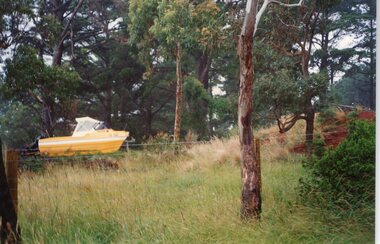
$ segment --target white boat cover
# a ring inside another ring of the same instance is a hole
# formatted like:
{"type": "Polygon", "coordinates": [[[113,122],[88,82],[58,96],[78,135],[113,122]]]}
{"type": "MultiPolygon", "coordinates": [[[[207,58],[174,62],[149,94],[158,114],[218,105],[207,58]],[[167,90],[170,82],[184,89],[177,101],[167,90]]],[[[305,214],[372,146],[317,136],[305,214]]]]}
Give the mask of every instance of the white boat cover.
{"type": "Polygon", "coordinates": [[[89,117],[82,117],[80,118],[76,118],[77,124],[75,129],[72,135],[74,137],[83,136],[88,133],[97,130],[106,129],[106,127],[104,124],[104,122],[93,119],[89,117]]]}

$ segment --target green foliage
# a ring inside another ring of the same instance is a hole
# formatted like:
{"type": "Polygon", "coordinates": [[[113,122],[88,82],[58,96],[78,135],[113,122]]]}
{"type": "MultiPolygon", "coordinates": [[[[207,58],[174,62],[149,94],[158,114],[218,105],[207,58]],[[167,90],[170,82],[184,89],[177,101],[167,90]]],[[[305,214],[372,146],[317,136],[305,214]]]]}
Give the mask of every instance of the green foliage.
{"type": "Polygon", "coordinates": [[[223,14],[215,2],[210,0],[204,0],[197,4],[192,12],[192,24],[194,27],[195,31],[193,34],[196,41],[195,45],[203,52],[209,54],[213,52],[217,51],[226,44],[223,40],[226,34],[223,28],[224,20],[222,22],[223,14]]]}
{"type": "Polygon", "coordinates": [[[314,158],[309,162],[303,164],[308,172],[308,177],[301,179],[301,192],[305,200],[312,204],[319,205],[318,194],[330,204],[346,209],[355,208],[365,206],[374,206],[375,194],[375,123],[364,121],[352,121],[349,126],[349,136],[335,149],[329,150],[323,154],[320,158],[314,158]]]}
{"type": "Polygon", "coordinates": [[[336,108],[334,107],[328,107],[321,110],[318,117],[317,118],[318,122],[321,123],[328,121],[332,121],[335,118],[336,114],[336,108]]]}
{"type": "Polygon", "coordinates": [[[5,144],[10,148],[22,148],[26,145],[32,142],[32,139],[36,137],[39,133],[40,128],[39,126],[40,122],[39,117],[32,112],[30,107],[23,105],[19,102],[15,102],[11,103],[3,102],[1,107],[0,126],[0,137],[5,144]]]}
{"type": "Polygon", "coordinates": [[[46,15],[42,16],[41,21],[37,24],[37,28],[38,28],[42,36],[48,40],[48,44],[50,48],[54,48],[60,37],[61,32],[63,28],[62,23],[58,21],[56,17],[52,15],[46,15]]]}
{"type": "Polygon", "coordinates": [[[301,94],[298,93],[297,84],[296,80],[292,78],[288,70],[282,69],[273,74],[266,74],[262,75],[257,79],[256,84],[254,88],[255,99],[256,104],[255,106],[257,110],[264,109],[268,109],[271,107],[274,114],[278,116],[284,115],[299,109],[298,105],[300,102],[301,94]]]}
{"type": "Polygon", "coordinates": [[[195,107],[199,106],[202,101],[207,101],[210,99],[206,89],[204,88],[202,83],[197,79],[194,77],[190,76],[186,76],[184,80],[184,95],[188,102],[188,104],[195,108],[195,107]]]}
{"type": "Polygon", "coordinates": [[[230,128],[236,125],[237,117],[237,103],[238,99],[237,95],[232,95],[228,96],[217,96],[213,97],[210,103],[210,108],[213,113],[212,124],[215,128],[214,134],[219,137],[224,137],[230,135],[230,128]]]}
{"type": "MultiPolygon", "coordinates": [[[[0,51],[7,48],[14,43],[18,42],[22,37],[25,33],[25,29],[21,29],[20,23],[26,19],[33,15],[32,10],[30,7],[32,0],[14,0],[10,1],[6,0],[0,0],[0,51]]],[[[2,60],[0,57],[0,63],[2,60]]]]}
{"type": "MultiPolygon", "coordinates": [[[[295,74],[286,69],[280,69],[274,73],[264,74],[259,77],[256,83],[255,90],[255,94],[257,98],[256,103],[257,103],[256,108],[263,109],[271,107],[271,110],[276,118],[289,113],[299,114],[304,112],[311,100],[320,97],[326,86],[325,75],[320,73],[311,75],[307,80],[293,75],[295,74]]],[[[318,105],[314,102],[314,106],[318,105]]]]}
{"type": "Polygon", "coordinates": [[[27,104],[28,104],[31,99],[38,103],[41,97],[45,97],[56,98],[60,100],[68,99],[74,95],[79,84],[80,78],[78,74],[66,67],[62,66],[57,67],[45,65],[42,60],[38,58],[35,50],[25,46],[21,46],[17,50],[13,59],[8,61],[5,69],[6,77],[1,87],[2,94],[7,99],[17,99],[27,104]]]}
{"type": "Polygon", "coordinates": [[[348,69],[342,79],[337,82],[333,87],[333,91],[337,94],[337,96],[339,103],[347,105],[360,105],[364,106],[369,107],[371,102],[369,94],[370,90],[369,74],[371,73],[370,67],[365,65],[356,65],[348,69]]]}
{"type": "Polygon", "coordinates": [[[316,157],[320,158],[324,155],[325,151],[325,147],[326,145],[324,139],[320,136],[322,135],[316,135],[313,141],[312,147],[313,153],[316,157]]]}
{"type": "MultiPolygon", "coordinates": [[[[65,121],[62,118],[60,123],[54,119],[61,116],[65,119],[66,104],[74,99],[79,87],[80,78],[77,73],[66,66],[51,66],[44,64],[43,60],[38,58],[35,49],[25,46],[20,46],[17,50],[12,60],[7,60],[5,68],[5,77],[0,86],[0,92],[2,99],[6,101],[10,104],[20,102],[22,105],[27,106],[30,114],[29,118],[37,118],[43,125],[43,115],[42,110],[46,108],[48,104],[52,126],[55,126],[65,121]]],[[[36,134],[31,132],[26,140],[32,141],[36,134]]],[[[16,139],[12,144],[16,145],[20,145],[20,139],[16,139]]],[[[43,131],[48,128],[41,126],[32,125],[38,127],[43,131]]],[[[25,113],[25,108],[22,110],[17,111],[17,113],[25,113]]],[[[14,126],[20,123],[16,121],[13,121],[14,126]]],[[[7,129],[6,125],[3,129],[7,129]]],[[[19,107],[19,104],[14,105],[19,107]]],[[[11,116],[11,113],[6,114],[11,116]]],[[[7,120],[14,118],[14,116],[7,120]]],[[[49,129],[53,129],[51,126],[49,129]]]]}
{"type": "Polygon", "coordinates": [[[191,5],[188,0],[183,0],[167,1],[163,0],[158,3],[158,17],[154,20],[154,24],[149,30],[155,37],[160,43],[159,48],[161,50],[161,54],[170,57],[174,54],[178,44],[182,47],[187,48],[192,47],[194,40],[192,37],[193,29],[192,31],[191,16],[191,5]]]}
{"type": "Polygon", "coordinates": [[[183,129],[186,131],[191,130],[200,136],[201,139],[206,139],[208,132],[208,125],[205,119],[207,115],[207,108],[204,103],[210,101],[210,96],[204,88],[202,83],[197,79],[191,76],[186,76],[184,84],[184,100],[185,102],[183,118],[183,129]]]}
{"type": "Polygon", "coordinates": [[[358,115],[358,111],[355,110],[355,111],[350,112],[347,116],[348,119],[353,120],[351,119],[356,119],[357,118],[359,114],[358,115]]]}
{"type": "Polygon", "coordinates": [[[130,43],[137,46],[140,51],[139,56],[142,61],[149,67],[151,60],[150,54],[152,49],[155,48],[156,44],[158,44],[154,41],[154,36],[149,30],[154,23],[154,19],[157,17],[158,13],[157,9],[158,1],[156,0],[130,0],[129,3],[129,10],[127,18],[128,31],[129,39],[130,43]]]}

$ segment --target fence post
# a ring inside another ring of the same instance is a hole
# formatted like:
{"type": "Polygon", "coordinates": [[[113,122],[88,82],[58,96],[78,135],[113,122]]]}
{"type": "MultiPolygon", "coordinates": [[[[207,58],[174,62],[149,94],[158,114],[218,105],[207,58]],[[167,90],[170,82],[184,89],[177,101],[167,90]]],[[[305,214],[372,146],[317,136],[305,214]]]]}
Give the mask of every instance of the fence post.
{"type": "Polygon", "coordinates": [[[18,152],[15,150],[7,150],[6,154],[7,174],[8,185],[9,185],[11,195],[16,213],[17,213],[18,207],[18,174],[19,156],[18,152]]]}
{"type": "Polygon", "coordinates": [[[260,192],[262,192],[262,187],[261,170],[261,161],[260,144],[260,139],[256,138],[255,139],[255,151],[257,163],[258,175],[259,180],[260,192]]]}

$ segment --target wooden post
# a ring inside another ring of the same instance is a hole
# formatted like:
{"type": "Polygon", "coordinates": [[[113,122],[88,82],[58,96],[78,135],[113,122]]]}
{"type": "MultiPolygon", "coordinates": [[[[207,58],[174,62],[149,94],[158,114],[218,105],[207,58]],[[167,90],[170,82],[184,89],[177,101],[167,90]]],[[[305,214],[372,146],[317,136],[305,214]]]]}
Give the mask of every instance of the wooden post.
{"type": "Polygon", "coordinates": [[[19,156],[18,152],[15,150],[7,150],[6,154],[7,174],[7,179],[11,195],[16,213],[17,213],[18,207],[18,174],[19,156]]]}
{"type": "Polygon", "coordinates": [[[262,194],[262,188],[261,171],[261,155],[260,150],[261,150],[260,148],[261,140],[257,138],[255,140],[255,151],[257,163],[257,168],[258,172],[259,182],[260,191],[262,194]]]}
{"type": "MultiPolygon", "coordinates": [[[[0,217],[1,221],[0,228],[0,235],[1,243],[17,243],[21,242],[21,232],[19,224],[18,226],[17,216],[14,203],[12,199],[11,192],[7,179],[11,179],[13,171],[10,175],[7,176],[5,167],[5,163],[2,156],[0,156],[0,217]]],[[[12,162],[8,160],[8,172],[15,168],[12,162]]],[[[0,152],[2,152],[2,143],[0,139],[0,152]]],[[[12,161],[18,162],[18,156],[14,158],[17,159],[12,161]]],[[[15,156],[16,151],[12,155],[15,156]]],[[[10,182],[15,183],[15,180],[10,182]]],[[[11,156],[12,152],[8,155],[11,156]]],[[[17,169],[16,172],[16,178],[17,176],[17,169]]]]}

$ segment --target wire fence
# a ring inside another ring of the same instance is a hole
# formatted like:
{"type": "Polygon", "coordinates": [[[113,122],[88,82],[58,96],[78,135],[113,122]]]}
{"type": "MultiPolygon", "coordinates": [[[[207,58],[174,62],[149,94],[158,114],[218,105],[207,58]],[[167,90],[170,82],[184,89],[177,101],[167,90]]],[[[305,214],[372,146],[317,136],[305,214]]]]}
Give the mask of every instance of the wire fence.
{"type": "MultiPolygon", "coordinates": [[[[50,165],[67,165],[71,166],[82,163],[83,165],[87,165],[91,168],[109,169],[116,168],[120,173],[129,172],[128,169],[113,165],[110,161],[115,160],[125,160],[135,151],[151,151],[153,154],[165,151],[169,151],[179,147],[182,151],[189,150],[195,146],[212,144],[217,141],[226,141],[226,139],[219,139],[215,138],[207,141],[193,141],[171,142],[173,141],[161,142],[137,143],[128,141],[121,146],[119,151],[113,153],[105,154],[96,153],[94,154],[89,154],[89,151],[82,151],[70,156],[46,156],[42,155],[26,156],[20,156],[24,153],[33,151],[31,149],[13,150],[10,157],[6,155],[6,162],[8,171],[7,176],[7,180],[9,184],[16,207],[18,203],[18,176],[21,171],[34,171],[43,170],[50,165]],[[95,162],[95,166],[91,164],[95,162]]],[[[305,142],[305,139],[308,134],[304,133],[299,133],[295,135],[280,134],[279,132],[259,134],[256,138],[263,143],[255,146],[256,154],[261,155],[257,150],[264,150],[268,143],[273,140],[277,140],[280,145],[285,146],[296,145],[305,142]]],[[[112,194],[112,192],[120,192],[120,190],[112,190],[108,189],[107,192],[100,190],[96,192],[81,192],[80,195],[93,194],[112,194]]],[[[324,136],[348,132],[344,130],[336,130],[334,131],[313,133],[316,135],[320,134],[324,136]]],[[[70,182],[57,182],[56,189],[64,189],[70,182]]],[[[108,178],[102,178],[97,181],[104,180],[104,184],[107,184],[108,178]]],[[[102,148],[107,150],[108,148],[102,148]]],[[[52,187],[50,185],[46,187],[52,187]]]]}
{"type": "MultiPolygon", "coordinates": [[[[215,141],[218,140],[224,141],[226,139],[219,139],[215,138],[207,141],[186,141],[176,142],[170,141],[160,142],[138,143],[127,141],[123,144],[117,152],[104,154],[92,151],[78,151],[69,155],[64,156],[60,155],[45,155],[33,154],[37,149],[19,149],[15,151],[21,155],[19,166],[20,170],[38,170],[43,168],[47,164],[61,164],[72,165],[76,163],[84,163],[100,161],[99,165],[112,168],[112,164],[107,164],[107,162],[101,162],[113,159],[119,159],[128,157],[130,152],[139,151],[146,151],[154,153],[161,153],[161,152],[178,150],[180,152],[184,152],[195,146],[211,144],[215,141]]],[[[287,146],[291,145],[295,146],[299,144],[305,143],[306,136],[311,134],[299,133],[295,135],[289,135],[285,133],[273,132],[260,134],[254,137],[263,141],[263,147],[275,140],[280,144],[287,146]]],[[[334,130],[336,131],[322,132],[317,132],[312,135],[316,136],[319,135],[326,136],[344,133],[348,132],[345,130],[334,130]]],[[[103,147],[102,149],[106,151],[112,147],[103,147]]],[[[7,162],[11,164],[13,162],[7,162]]]]}

